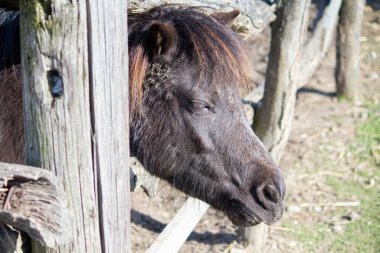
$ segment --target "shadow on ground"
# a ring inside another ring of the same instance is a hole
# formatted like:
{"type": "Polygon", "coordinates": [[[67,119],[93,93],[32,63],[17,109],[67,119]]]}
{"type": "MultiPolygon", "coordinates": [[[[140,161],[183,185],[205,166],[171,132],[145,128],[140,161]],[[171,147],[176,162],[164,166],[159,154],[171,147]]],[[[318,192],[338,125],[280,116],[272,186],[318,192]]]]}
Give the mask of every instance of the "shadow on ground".
{"type": "MultiPolygon", "coordinates": [[[[195,241],[201,243],[206,243],[210,245],[220,244],[224,244],[232,242],[238,240],[237,233],[225,233],[223,232],[213,233],[206,231],[204,233],[192,232],[186,241],[195,241]]],[[[146,229],[158,234],[161,233],[167,224],[161,223],[163,222],[158,221],[150,216],[142,213],[135,210],[131,210],[131,221],[136,224],[146,229]]]]}

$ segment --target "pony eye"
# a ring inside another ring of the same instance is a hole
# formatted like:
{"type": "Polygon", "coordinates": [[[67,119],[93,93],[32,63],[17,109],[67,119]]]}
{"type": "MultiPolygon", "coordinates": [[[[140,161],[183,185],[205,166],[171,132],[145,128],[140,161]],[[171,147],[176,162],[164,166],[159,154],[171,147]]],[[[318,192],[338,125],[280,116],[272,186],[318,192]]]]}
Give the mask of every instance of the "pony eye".
{"type": "Polygon", "coordinates": [[[204,112],[202,111],[206,112],[206,111],[208,112],[212,112],[212,108],[206,103],[201,101],[191,101],[190,105],[192,110],[195,112],[204,112]]]}
{"type": "Polygon", "coordinates": [[[208,106],[204,103],[198,102],[192,102],[192,104],[191,104],[193,109],[199,109],[197,110],[201,109],[205,109],[206,107],[206,110],[208,106]]]}

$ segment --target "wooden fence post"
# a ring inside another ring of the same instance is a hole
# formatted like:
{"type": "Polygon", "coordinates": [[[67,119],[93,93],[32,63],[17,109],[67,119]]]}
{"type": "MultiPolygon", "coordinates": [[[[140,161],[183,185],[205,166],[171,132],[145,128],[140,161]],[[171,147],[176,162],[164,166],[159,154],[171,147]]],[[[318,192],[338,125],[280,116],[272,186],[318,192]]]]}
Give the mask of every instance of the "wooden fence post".
{"type": "Polygon", "coordinates": [[[337,92],[338,96],[350,99],[355,99],[359,96],[360,78],[361,80],[360,67],[360,39],[363,15],[364,12],[365,0],[343,0],[340,15],[338,27],[337,42],[336,49],[337,55],[336,78],[337,92]]]}
{"type": "MultiPolygon", "coordinates": [[[[272,36],[268,67],[266,75],[265,91],[262,103],[255,117],[254,127],[257,135],[268,149],[275,160],[279,162],[283,150],[287,142],[293,117],[297,86],[299,67],[298,61],[300,56],[299,55],[303,45],[304,34],[306,31],[306,27],[310,0],[296,0],[292,1],[279,1],[281,2],[276,13],[277,17],[272,26],[272,36]]],[[[243,239],[252,245],[255,252],[260,251],[266,243],[268,232],[268,227],[263,224],[253,227],[240,230],[240,233],[243,239]]]]}
{"type": "Polygon", "coordinates": [[[299,87],[305,85],[306,83],[312,76],[321,62],[324,58],[331,46],[335,33],[339,16],[338,14],[343,0],[330,0],[328,4],[323,11],[323,15],[317,23],[315,28],[311,36],[307,41],[303,47],[302,52],[302,56],[299,62],[301,68],[302,74],[298,75],[299,79],[297,82],[299,87]]]}
{"type": "Polygon", "coordinates": [[[127,17],[127,0],[92,0],[87,2],[89,12],[88,19],[89,35],[90,69],[91,77],[90,83],[91,113],[93,137],[93,152],[94,170],[97,174],[97,186],[101,233],[102,249],[104,253],[125,252],[131,252],[130,245],[130,225],[129,194],[130,190],[129,171],[129,131],[128,108],[128,40],[127,17]]]}
{"type": "Polygon", "coordinates": [[[34,1],[22,0],[20,4],[20,14],[26,142],[26,155],[28,164],[50,170],[62,180],[66,192],[73,221],[70,227],[73,238],[68,245],[49,249],[33,242],[33,252],[65,252],[69,253],[102,252],[130,252],[129,212],[128,121],[128,109],[127,12],[126,1],[119,0],[103,2],[99,1],[39,0],[34,1]]]}

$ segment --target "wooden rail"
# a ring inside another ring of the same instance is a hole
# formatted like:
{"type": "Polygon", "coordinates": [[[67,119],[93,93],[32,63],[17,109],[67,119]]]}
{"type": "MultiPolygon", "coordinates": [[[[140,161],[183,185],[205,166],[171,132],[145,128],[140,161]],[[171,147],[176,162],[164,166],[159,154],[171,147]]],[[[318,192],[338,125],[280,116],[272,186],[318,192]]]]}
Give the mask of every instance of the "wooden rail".
{"type": "Polygon", "coordinates": [[[187,238],[209,207],[209,205],[197,199],[189,197],[185,203],[180,209],[177,213],[146,252],[147,253],[176,253],[181,247],[187,238]]]}

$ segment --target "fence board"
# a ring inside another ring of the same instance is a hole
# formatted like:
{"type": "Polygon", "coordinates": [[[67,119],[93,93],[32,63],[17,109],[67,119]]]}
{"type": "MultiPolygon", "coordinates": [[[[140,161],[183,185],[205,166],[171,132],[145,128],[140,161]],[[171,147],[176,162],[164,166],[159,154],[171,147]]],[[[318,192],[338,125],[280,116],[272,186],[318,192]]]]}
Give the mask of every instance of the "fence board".
{"type": "Polygon", "coordinates": [[[20,4],[20,13],[24,98],[26,138],[26,155],[28,164],[50,170],[62,180],[67,195],[73,221],[70,227],[73,239],[68,245],[51,249],[43,247],[35,242],[33,246],[33,252],[47,252],[58,251],[62,253],[109,252],[130,252],[129,243],[129,222],[128,201],[129,197],[128,160],[128,128],[127,27],[127,14],[126,1],[81,1],[60,0],[48,1],[34,1],[22,0],[20,4]]]}
{"type": "Polygon", "coordinates": [[[129,165],[128,160],[129,154],[128,97],[128,58],[127,1],[121,0],[111,0],[106,2],[98,0],[88,1],[89,14],[90,39],[89,43],[91,76],[92,81],[90,87],[92,102],[91,106],[93,139],[94,170],[97,176],[97,182],[100,220],[102,245],[103,252],[130,252],[129,211],[129,165]]]}
{"type": "Polygon", "coordinates": [[[185,203],[169,223],[150,247],[145,253],[174,253],[178,251],[186,240],[189,235],[192,231],[196,225],[208,209],[209,205],[202,201],[194,198],[189,197],[185,203]]]}

